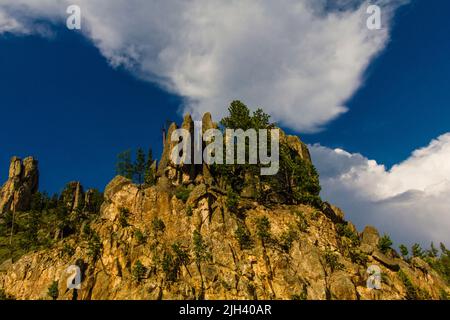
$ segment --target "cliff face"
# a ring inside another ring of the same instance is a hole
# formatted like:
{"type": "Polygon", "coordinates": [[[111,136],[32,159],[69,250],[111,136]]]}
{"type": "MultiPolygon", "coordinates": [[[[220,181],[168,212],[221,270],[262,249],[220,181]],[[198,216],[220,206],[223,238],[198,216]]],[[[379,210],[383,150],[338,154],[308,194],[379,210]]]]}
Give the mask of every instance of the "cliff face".
{"type": "Polygon", "coordinates": [[[335,219],[339,219],[339,214],[332,216],[332,209],[325,213],[304,205],[267,208],[252,202],[240,203],[241,218],[225,208],[225,196],[213,188],[200,184],[192,191],[186,205],[161,186],[155,186],[142,190],[123,177],[116,177],[105,190],[105,201],[99,218],[91,227],[100,239],[101,249],[98,258],[92,256],[92,244],[87,235],[80,241],[74,237],[60,242],[55,248],[26,255],[0,275],[0,286],[10,295],[18,299],[32,299],[47,298],[48,287],[54,280],[58,280],[60,299],[72,299],[73,291],[67,289],[68,266],[78,264],[84,272],[81,289],[78,293],[78,299],[290,299],[294,298],[317,299],[404,299],[407,291],[398,273],[399,268],[406,273],[413,283],[431,298],[438,299],[441,289],[447,288],[439,276],[427,266],[409,264],[399,258],[389,258],[377,250],[378,232],[369,227],[360,235],[362,244],[353,246],[347,237],[339,236],[335,219]],[[381,290],[367,289],[367,267],[374,264],[381,268],[383,277],[381,290]],[[353,262],[349,252],[368,252],[367,261],[353,262]],[[266,235],[262,235],[261,222],[266,216],[270,224],[266,235]],[[246,242],[238,240],[237,229],[249,236],[246,242]],[[135,271],[139,260],[143,265],[142,271],[135,271]],[[74,250],[71,255],[66,253],[68,245],[74,250]]]}
{"type": "MultiPolygon", "coordinates": [[[[413,290],[416,298],[438,299],[443,291],[450,291],[438,274],[418,257],[407,263],[393,252],[385,254],[378,249],[379,235],[375,228],[369,226],[360,234],[350,222],[345,221],[343,211],[326,203],[319,209],[305,205],[292,205],[274,204],[266,207],[247,197],[233,206],[226,192],[208,179],[207,166],[173,166],[168,157],[169,142],[167,141],[158,171],[160,176],[156,185],[144,188],[120,176],[112,180],[106,188],[100,214],[89,226],[84,225],[78,234],[72,235],[58,242],[53,248],[27,254],[13,264],[0,269],[0,288],[8,295],[18,299],[48,299],[48,288],[56,280],[58,284],[59,299],[184,299],[401,299],[410,298],[413,290]],[[82,273],[81,290],[75,291],[67,288],[68,273],[67,268],[72,265],[78,265],[82,273]],[[369,289],[367,285],[369,273],[378,267],[381,289],[369,289]],[[177,197],[177,190],[182,183],[189,184],[189,197],[177,197]]],[[[291,149],[299,153],[302,159],[310,160],[307,148],[300,139],[283,135],[291,149]]],[[[74,184],[72,188],[75,192],[70,204],[77,204],[81,187],[74,184]]],[[[189,127],[192,120],[187,116],[182,127],[189,127]]]]}
{"type": "Polygon", "coordinates": [[[10,164],[9,173],[7,182],[2,187],[0,190],[0,214],[8,211],[15,212],[29,210],[32,195],[38,190],[38,179],[39,175],[38,170],[38,162],[31,157],[25,158],[23,161],[16,157],[12,157],[10,164]]]}

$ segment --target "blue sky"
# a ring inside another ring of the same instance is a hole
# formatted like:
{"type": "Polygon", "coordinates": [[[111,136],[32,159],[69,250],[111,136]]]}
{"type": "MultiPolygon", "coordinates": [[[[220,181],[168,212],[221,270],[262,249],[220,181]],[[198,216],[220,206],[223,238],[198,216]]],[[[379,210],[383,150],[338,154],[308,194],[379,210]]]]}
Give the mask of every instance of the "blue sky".
{"type": "Polygon", "coordinates": [[[40,188],[51,193],[60,191],[68,181],[78,180],[86,187],[102,189],[115,175],[116,155],[123,150],[152,147],[157,156],[161,151],[161,129],[168,120],[180,121],[184,109],[200,113],[207,110],[221,116],[232,99],[240,99],[252,106],[261,106],[273,115],[288,132],[300,134],[304,141],[312,145],[312,155],[322,177],[323,196],[342,207],[359,228],[371,223],[393,233],[395,239],[409,241],[413,236],[423,240],[448,238],[450,203],[435,189],[448,183],[450,168],[446,165],[448,138],[445,134],[450,131],[450,1],[414,0],[403,6],[386,5],[383,12],[395,12],[378,34],[354,28],[364,16],[364,1],[350,0],[358,5],[329,21],[306,10],[296,12],[268,1],[259,2],[271,14],[261,19],[255,18],[253,3],[235,9],[221,2],[235,16],[217,18],[204,13],[204,19],[179,20],[177,10],[190,10],[166,4],[157,9],[127,7],[135,13],[130,21],[122,16],[121,1],[110,7],[105,1],[89,2],[78,0],[87,17],[88,32],[70,31],[64,25],[64,8],[51,4],[43,8],[28,0],[14,2],[25,6],[13,11],[10,1],[0,0],[0,107],[2,118],[0,129],[0,180],[5,181],[10,157],[32,155],[39,159],[41,174],[40,188]],[[354,64],[349,64],[346,56],[326,60],[340,51],[348,53],[354,64]],[[283,87],[285,76],[299,74],[283,87]],[[329,74],[338,75],[343,81],[334,82],[329,74]],[[97,15],[104,19],[101,25],[92,17],[97,15]],[[431,201],[443,204],[440,208],[429,205],[431,201]],[[288,73],[275,71],[281,64],[288,73]],[[248,29],[246,23],[250,16],[253,28],[248,29]],[[236,17],[232,26],[225,22],[236,17]],[[165,23],[168,27],[163,31],[158,28],[165,23]],[[385,211],[393,214],[386,218],[385,211]]]}
{"type": "Polygon", "coordinates": [[[339,147],[351,152],[359,152],[390,167],[408,157],[412,151],[427,144],[430,140],[448,131],[450,127],[450,19],[448,19],[450,10],[450,1],[426,1],[422,0],[413,2],[399,9],[396,15],[389,45],[383,53],[372,64],[367,71],[365,83],[348,102],[349,112],[330,123],[321,134],[302,135],[307,142],[318,142],[329,147],[339,147]]]}

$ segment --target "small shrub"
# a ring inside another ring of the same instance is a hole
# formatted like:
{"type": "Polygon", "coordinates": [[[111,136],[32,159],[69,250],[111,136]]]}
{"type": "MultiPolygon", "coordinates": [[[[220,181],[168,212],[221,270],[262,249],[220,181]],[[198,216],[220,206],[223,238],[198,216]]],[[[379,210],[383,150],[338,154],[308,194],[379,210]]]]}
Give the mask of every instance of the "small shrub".
{"type": "Polygon", "coordinates": [[[361,265],[366,265],[368,258],[368,256],[364,253],[357,249],[352,249],[349,251],[349,255],[352,262],[361,265]]]}
{"type": "Polygon", "coordinates": [[[398,275],[399,277],[406,289],[406,299],[411,300],[416,300],[418,299],[417,292],[415,287],[407,275],[402,271],[404,270],[400,270],[398,273],[398,275]]]}
{"type": "Polygon", "coordinates": [[[67,243],[66,242],[61,250],[61,256],[68,256],[70,257],[74,255],[75,253],[75,248],[74,248],[69,244],[67,243]]]}
{"type": "Polygon", "coordinates": [[[102,245],[100,239],[100,238],[97,233],[93,232],[90,239],[89,238],[88,247],[88,256],[92,258],[94,261],[98,259],[100,256],[102,245]]]}
{"type": "Polygon", "coordinates": [[[186,214],[189,218],[190,217],[193,215],[193,211],[191,206],[187,206],[186,210],[186,214]]]}
{"type": "Polygon", "coordinates": [[[203,238],[200,232],[196,230],[195,230],[193,234],[193,238],[194,252],[196,260],[198,264],[203,261],[206,261],[211,260],[212,257],[209,251],[207,246],[204,242],[203,238]]]}
{"type": "Polygon", "coordinates": [[[175,194],[176,198],[184,202],[185,204],[189,197],[190,196],[191,190],[184,186],[180,186],[176,188],[175,194]]]}
{"type": "Polygon", "coordinates": [[[241,250],[250,249],[253,247],[253,241],[252,241],[250,232],[249,232],[244,223],[238,223],[237,230],[236,228],[235,235],[236,239],[237,239],[240,246],[241,250]]]}
{"type": "Polygon", "coordinates": [[[166,276],[166,280],[171,281],[175,281],[177,277],[178,273],[178,271],[175,267],[173,255],[169,252],[165,251],[163,255],[163,258],[161,262],[163,272],[164,272],[166,276]]]}
{"type": "Polygon", "coordinates": [[[173,244],[172,245],[172,249],[175,255],[175,259],[177,260],[179,265],[183,265],[187,267],[188,264],[189,266],[190,261],[190,257],[188,251],[182,248],[182,246],[177,242],[173,244]]]}
{"type": "Polygon", "coordinates": [[[338,223],[337,225],[336,223],[336,228],[337,232],[340,237],[345,237],[351,240],[352,245],[356,246],[359,245],[360,241],[359,236],[352,230],[348,224],[349,223],[338,223]]]}
{"type": "Polygon", "coordinates": [[[289,229],[282,234],[279,241],[280,247],[284,252],[289,253],[295,240],[299,239],[298,238],[298,234],[290,225],[289,229]]]}
{"type": "Polygon", "coordinates": [[[378,247],[382,253],[386,253],[385,254],[392,249],[391,247],[393,243],[389,236],[386,234],[384,235],[379,240],[378,247]]]}
{"type": "Polygon", "coordinates": [[[134,235],[138,244],[140,245],[146,243],[147,239],[146,235],[140,230],[138,228],[136,231],[135,229],[134,235]]]}
{"type": "Polygon", "coordinates": [[[340,263],[339,264],[339,259],[338,255],[327,249],[324,255],[324,260],[325,264],[330,270],[332,272],[339,270],[341,270],[345,267],[340,263]]]}
{"type": "Polygon", "coordinates": [[[142,263],[139,259],[135,264],[133,269],[132,272],[133,277],[135,281],[140,282],[144,279],[147,271],[147,269],[142,263]]]}
{"type": "Polygon", "coordinates": [[[166,227],[163,220],[159,218],[155,217],[152,221],[152,229],[155,234],[162,233],[164,233],[166,227]]]}
{"type": "Polygon", "coordinates": [[[406,289],[406,299],[409,300],[425,300],[430,299],[430,297],[429,293],[424,290],[420,288],[415,286],[407,275],[403,270],[401,270],[397,273],[399,277],[406,289]]]}
{"type": "Polygon", "coordinates": [[[119,224],[124,228],[129,226],[128,221],[129,220],[127,220],[130,214],[130,212],[127,208],[121,207],[119,210],[119,224]]]}
{"type": "Polygon", "coordinates": [[[234,212],[234,213],[238,212],[238,207],[240,199],[239,195],[237,193],[230,189],[227,194],[226,205],[229,211],[234,212]]]}
{"type": "Polygon", "coordinates": [[[92,231],[92,230],[89,224],[86,223],[83,227],[82,232],[83,236],[88,239],[91,237],[92,231]]]}
{"type": "Polygon", "coordinates": [[[315,221],[317,221],[319,218],[321,214],[321,212],[319,211],[314,211],[311,215],[311,219],[315,221]]]}
{"type": "Polygon", "coordinates": [[[265,216],[262,217],[257,219],[256,222],[257,231],[257,235],[262,242],[265,243],[270,243],[272,238],[270,231],[271,228],[269,219],[265,216]]]}
{"type": "Polygon", "coordinates": [[[294,212],[294,213],[297,218],[297,226],[300,232],[307,232],[309,227],[308,221],[307,220],[303,212],[297,211],[294,212]]]}
{"type": "Polygon", "coordinates": [[[54,300],[58,300],[57,299],[59,295],[58,285],[59,285],[58,281],[53,281],[49,287],[48,288],[48,293],[47,291],[48,296],[54,300]]]}

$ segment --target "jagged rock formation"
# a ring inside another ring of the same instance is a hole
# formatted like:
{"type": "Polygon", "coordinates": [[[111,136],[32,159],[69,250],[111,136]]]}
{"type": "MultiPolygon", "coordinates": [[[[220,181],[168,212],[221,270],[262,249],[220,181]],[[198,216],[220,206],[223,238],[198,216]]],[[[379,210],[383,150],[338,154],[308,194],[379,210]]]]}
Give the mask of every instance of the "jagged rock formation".
{"type": "Polygon", "coordinates": [[[0,190],[0,214],[10,211],[11,212],[24,211],[29,210],[32,198],[32,195],[38,191],[39,176],[38,169],[38,161],[31,157],[26,157],[23,161],[17,157],[12,157],[10,164],[8,179],[0,190]]]}
{"type": "MultiPolygon", "coordinates": [[[[381,252],[375,247],[365,263],[353,263],[346,251],[356,249],[347,246],[347,238],[338,235],[335,223],[322,212],[307,206],[278,206],[270,209],[253,202],[241,203],[240,208],[245,216],[242,220],[226,209],[224,195],[200,183],[187,200],[191,209],[179,199],[156,186],[142,190],[123,177],[116,177],[105,190],[105,200],[100,217],[91,227],[99,236],[102,248],[97,260],[91,256],[89,240],[65,239],[55,248],[27,255],[0,274],[0,286],[9,294],[19,299],[31,299],[46,298],[48,286],[55,280],[59,280],[60,299],[72,299],[72,292],[66,289],[67,269],[69,265],[77,264],[83,266],[84,276],[81,289],[78,293],[78,299],[193,299],[197,298],[214,299],[284,299],[301,298],[314,299],[404,299],[407,293],[397,273],[399,267],[410,277],[412,281],[432,298],[439,298],[440,290],[448,288],[434,271],[423,267],[424,261],[409,264],[399,258],[391,258],[393,263],[384,263],[381,252]],[[379,265],[383,273],[382,290],[373,290],[366,287],[367,267],[372,264],[379,265]],[[270,222],[270,237],[274,243],[264,243],[257,237],[259,218],[266,216],[270,222]],[[236,235],[239,226],[246,229],[249,235],[248,247],[243,248],[236,235]],[[177,262],[177,254],[173,247],[176,243],[189,257],[184,264],[177,262]],[[140,279],[136,279],[135,268],[138,260],[145,268],[140,279]],[[194,241],[196,230],[202,235],[202,252],[197,252],[199,244],[194,241]],[[126,226],[121,224],[120,217],[125,208],[129,213],[126,226]],[[63,246],[73,246],[74,256],[63,255],[63,246]],[[337,259],[333,266],[326,261],[328,252],[333,252],[337,259]],[[288,240],[291,230],[297,233],[290,245],[288,240]],[[164,227],[157,227],[156,221],[162,221],[164,227]],[[200,256],[197,263],[196,255],[200,256]]],[[[366,240],[366,231],[359,236],[366,240]]]]}
{"type": "MultiPolygon", "coordinates": [[[[438,299],[442,291],[450,292],[448,287],[438,274],[418,257],[409,263],[394,254],[384,254],[378,249],[379,233],[374,227],[367,227],[360,235],[352,223],[345,221],[344,213],[338,208],[327,203],[320,209],[305,205],[272,204],[269,208],[250,198],[241,200],[236,208],[230,208],[226,191],[208,180],[208,167],[188,165],[176,166],[169,161],[171,143],[166,141],[162,158],[158,167],[159,180],[155,186],[143,188],[120,176],[113,179],[104,190],[105,199],[99,216],[87,229],[60,241],[55,247],[25,255],[15,263],[9,263],[0,269],[0,289],[18,299],[46,299],[48,288],[54,281],[58,281],[59,299],[72,299],[74,292],[67,289],[67,268],[71,265],[78,265],[82,272],[81,290],[77,292],[78,299],[404,299],[410,296],[412,287],[424,298],[438,299]],[[381,290],[367,288],[368,268],[376,264],[382,272],[381,290]],[[178,199],[175,192],[179,185],[190,183],[192,188],[187,199],[178,199]],[[412,285],[407,286],[403,283],[406,276],[412,285]]],[[[308,149],[298,138],[284,137],[290,141],[289,145],[304,159],[310,161],[308,149]]],[[[83,190],[79,184],[74,184],[70,204],[76,205],[81,197],[76,190],[83,190]]],[[[192,118],[186,116],[182,127],[192,128],[192,118]]],[[[205,127],[215,126],[208,116],[204,116],[205,127]]],[[[168,137],[177,126],[173,123],[168,132],[168,137]]]]}

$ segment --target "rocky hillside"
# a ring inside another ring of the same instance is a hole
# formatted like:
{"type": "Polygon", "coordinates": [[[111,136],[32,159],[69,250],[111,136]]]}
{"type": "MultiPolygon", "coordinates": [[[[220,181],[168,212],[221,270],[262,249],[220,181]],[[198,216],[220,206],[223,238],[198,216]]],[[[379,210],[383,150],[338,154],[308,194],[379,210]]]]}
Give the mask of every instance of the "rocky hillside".
{"type": "MultiPolygon", "coordinates": [[[[24,254],[18,261],[6,260],[0,268],[0,289],[3,296],[16,299],[91,299],[439,299],[448,295],[450,290],[443,278],[421,258],[403,259],[392,249],[380,247],[380,235],[374,227],[366,227],[360,234],[351,222],[345,221],[343,211],[325,202],[321,204],[280,201],[280,196],[274,201],[259,201],[244,187],[238,196],[233,196],[216,177],[213,169],[206,166],[173,165],[168,157],[170,143],[166,142],[162,158],[156,171],[158,177],[155,186],[138,185],[120,175],[114,178],[104,190],[104,201],[97,216],[80,224],[75,231],[66,236],[59,234],[51,247],[24,254]],[[80,290],[67,288],[68,270],[69,265],[78,265],[82,273],[80,290]],[[374,265],[381,269],[381,289],[368,289],[367,284],[369,267],[374,265]]],[[[310,162],[306,146],[296,137],[281,135],[286,146],[303,161],[310,162]]],[[[204,128],[214,126],[209,115],[204,116],[204,128]]],[[[182,127],[192,128],[192,119],[187,115],[182,127]]]]}

